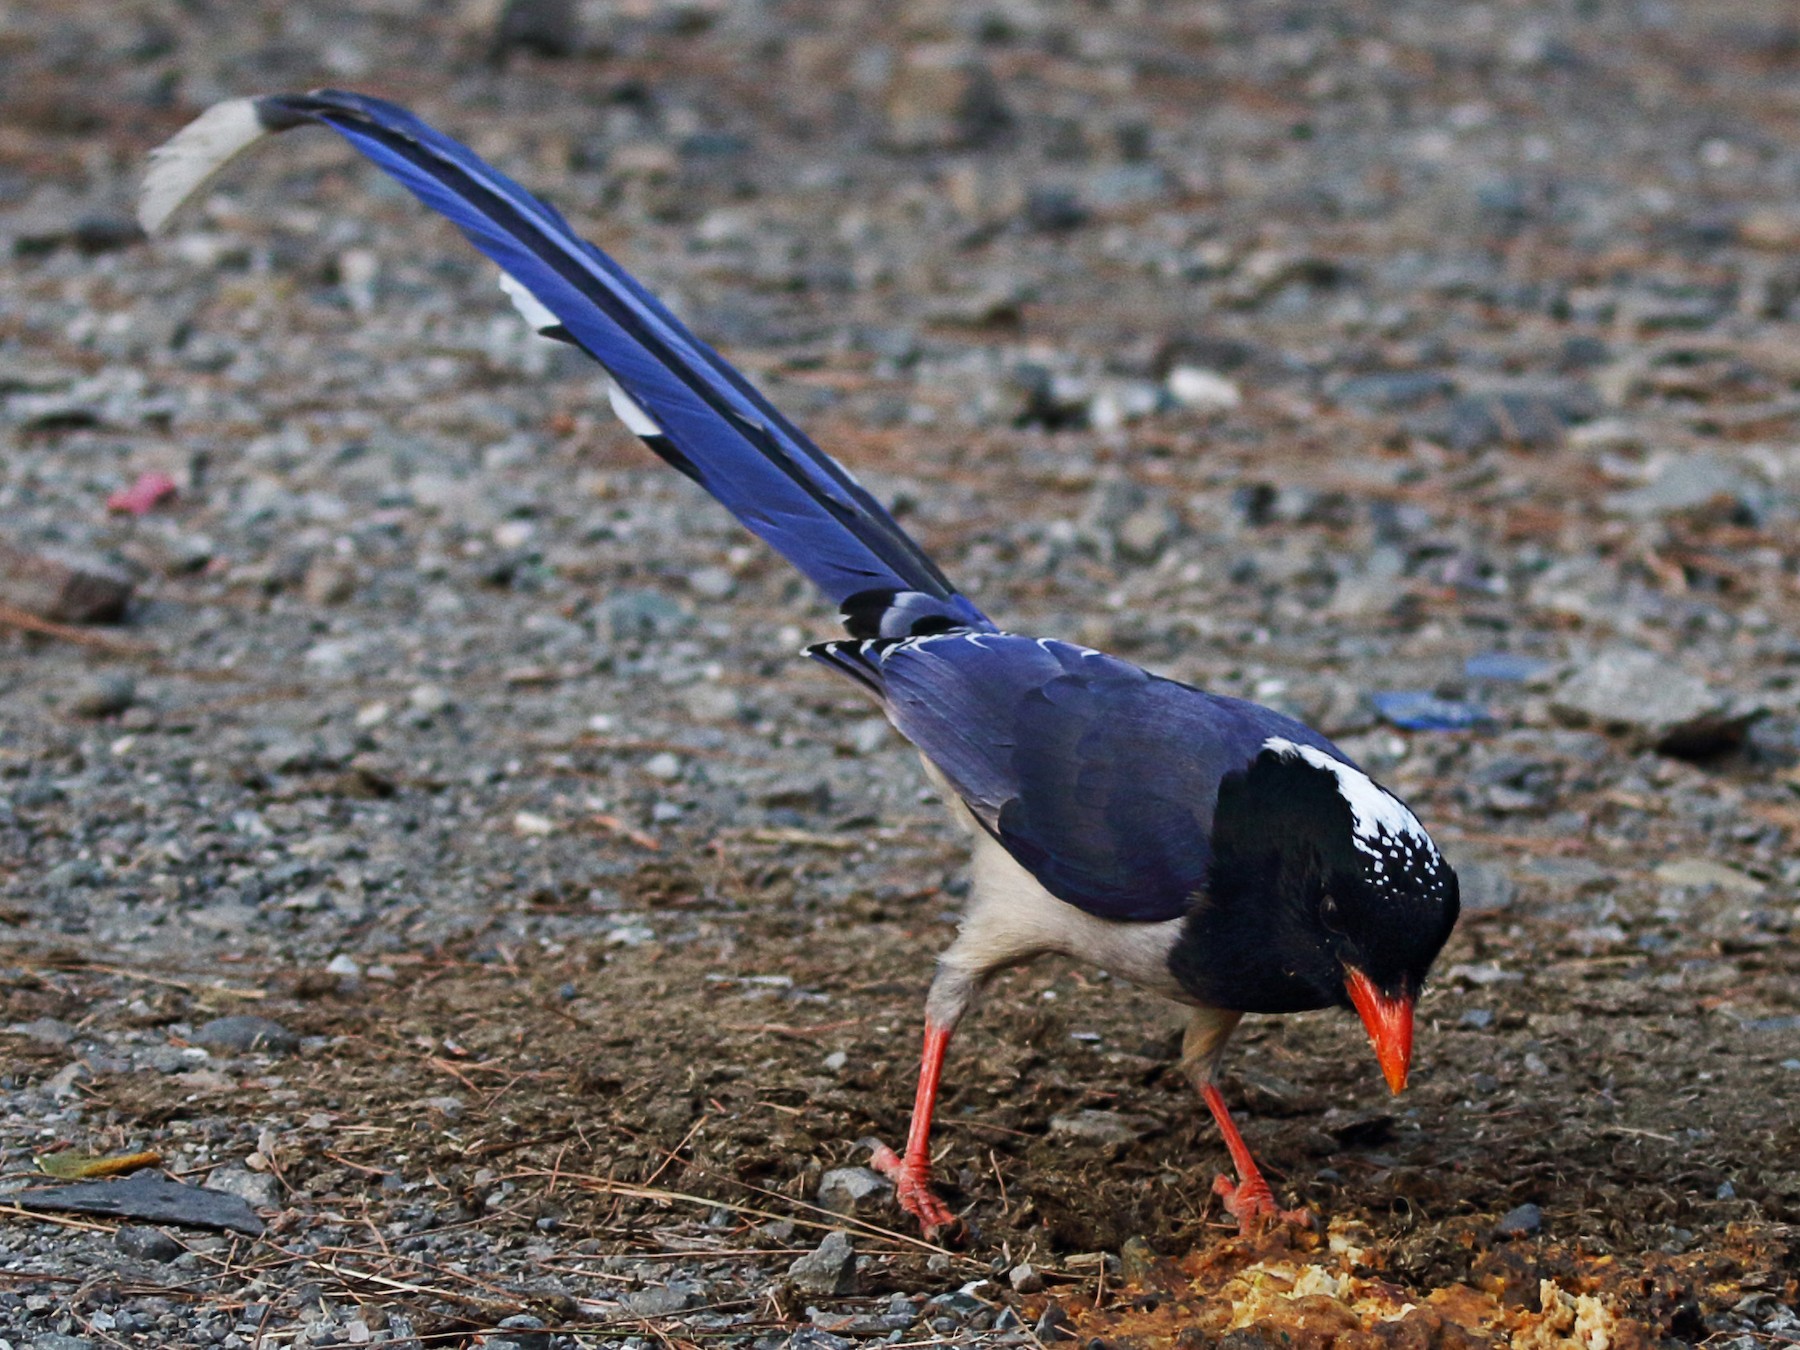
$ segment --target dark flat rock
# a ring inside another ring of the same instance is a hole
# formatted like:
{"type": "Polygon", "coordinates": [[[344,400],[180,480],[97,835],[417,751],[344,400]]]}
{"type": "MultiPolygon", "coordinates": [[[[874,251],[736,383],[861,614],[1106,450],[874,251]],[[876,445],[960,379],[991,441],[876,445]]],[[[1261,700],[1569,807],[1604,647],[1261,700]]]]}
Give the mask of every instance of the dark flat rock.
{"type": "Polygon", "coordinates": [[[122,1180],[77,1183],[63,1186],[31,1189],[8,1193],[4,1199],[24,1210],[43,1213],[82,1213],[153,1223],[164,1223],[237,1232],[259,1237],[265,1229],[262,1221],[245,1201],[237,1196],[183,1184],[154,1172],[143,1172],[122,1180]]]}

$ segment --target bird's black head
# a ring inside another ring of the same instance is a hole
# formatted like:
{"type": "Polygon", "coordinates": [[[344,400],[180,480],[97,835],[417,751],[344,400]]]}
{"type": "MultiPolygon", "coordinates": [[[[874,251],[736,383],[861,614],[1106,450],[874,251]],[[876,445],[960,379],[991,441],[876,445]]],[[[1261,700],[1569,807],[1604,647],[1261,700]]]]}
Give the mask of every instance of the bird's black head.
{"type": "Polygon", "coordinates": [[[1169,963],[1187,991],[1207,1005],[1248,1012],[1286,1012],[1337,1005],[1355,1008],[1369,1028],[1391,1085],[1404,1083],[1413,1004],[1459,913],[1458,880],[1418,821],[1400,801],[1349,763],[1316,747],[1277,738],[1268,741],[1251,765],[1222,782],[1215,811],[1209,879],[1169,963]]]}

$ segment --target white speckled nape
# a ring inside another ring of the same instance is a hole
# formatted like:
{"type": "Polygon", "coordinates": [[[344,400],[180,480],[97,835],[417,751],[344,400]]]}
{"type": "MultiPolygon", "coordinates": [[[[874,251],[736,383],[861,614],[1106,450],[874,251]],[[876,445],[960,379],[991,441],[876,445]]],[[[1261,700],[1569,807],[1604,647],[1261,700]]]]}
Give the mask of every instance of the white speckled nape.
{"type": "Polygon", "coordinates": [[[1438,851],[1422,825],[1409,809],[1393,795],[1377,785],[1361,770],[1321,750],[1279,737],[1272,737],[1264,742],[1262,749],[1289,757],[1296,757],[1335,776],[1341,794],[1351,809],[1358,848],[1378,858],[1382,857],[1381,840],[1409,841],[1425,850],[1428,857],[1437,858],[1438,851]]]}

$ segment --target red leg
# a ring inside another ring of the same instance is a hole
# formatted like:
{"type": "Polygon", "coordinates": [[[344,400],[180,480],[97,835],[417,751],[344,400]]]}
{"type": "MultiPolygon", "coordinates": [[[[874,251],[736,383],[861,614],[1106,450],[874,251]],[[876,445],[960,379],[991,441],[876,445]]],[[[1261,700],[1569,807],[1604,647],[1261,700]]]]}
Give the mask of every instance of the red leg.
{"type": "Polygon", "coordinates": [[[870,1161],[873,1167],[894,1182],[898,1201],[904,1210],[918,1219],[927,1238],[933,1237],[939,1230],[954,1226],[957,1220],[948,1208],[932,1191],[929,1138],[945,1053],[952,1034],[951,1026],[934,1024],[928,1017],[914,1106],[903,1158],[884,1145],[877,1145],[870,1161]]]}
{"type": "Polygon", "coordinates": [[[1231,1117],[1222,1096],[1214,1084],[1207,1082],[1202,1086],[1202,1095],[1218,1125],[1238,1176],[1236,1184],[1222,1174],[1215,1179],[1214,1190],[1223,1200],[1226,1210],[1238,1219],[1241,1235],[1254,1236],[1269,1219],[1309,1226],[1313,1221],[1305,1209],[1286,1211],[1279,1208],[1251,1153],[1231,1117]]]}

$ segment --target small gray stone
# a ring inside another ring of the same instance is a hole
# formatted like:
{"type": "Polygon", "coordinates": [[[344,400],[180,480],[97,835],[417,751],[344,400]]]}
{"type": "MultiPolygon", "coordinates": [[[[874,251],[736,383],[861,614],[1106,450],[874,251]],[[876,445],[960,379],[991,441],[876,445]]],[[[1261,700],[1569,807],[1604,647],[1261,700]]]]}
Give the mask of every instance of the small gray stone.
{"type": "Polygon", "coordinates": [[[692,617],[681,605],[659,592],[643,590],[625,589],[613,593],[600,607],[609,633],[616,641],[640,640],[671,636],[692,624],[692,617]]]}
{"type": "Polygon", "coordinates": [[[700,721],[709,722],[726,722],[738,720],[744,713],[744,703],[737,691],[723,684],[704,681],[685,687],[681,693],[681,702],[691,716],[700,721]]]}
{"type": "Polygon", "coordinates": [[[1704,453],[1684,455],[1671,459],[1654,480],[1644,486],[1608,496],[1606,506],[1613,511],[1639,518],[1650,518],[1694,510],[1718,502],[1753,519],[1767,511],[1770,491],[1745,468],[1725,456],[1704,453]]]}
{"type": "Polygon", "coordinates": [[[408,704],[415,713],[423,717],[435,717],[451,710],[455,705],[454,696],[441,686],[433,684],[422,684],[409,691],[408,704]]]}
{"type": "Polygon", "coordinates": [[[895,743],[891,724],[885,718],[873,717],[854,722],[846,731],[845,741],[856,754],[865,755],[877,753],[895,743]]]}
{"type": "Polygon", "coordinates": [[[1078,1339],[1067,1315],[1057,1303],[1050,1302],[1032,1330],[1037,1340],[1045,1344],[1078,1339]]]}
{"type": "Polygon", "coordinates": [[[1177,404],[1191,410],[1207,412],[1231,411],[1242,404],[1242,395],[1237,385],[1219,373],[1201,367],[1178,365],[1169,372],[1166,381],[1167,391],[1177,404]]]}
{"type": "Polygon", "coordinates": [[[1448,377],[1436,372],[1412,371],[1358,375],[1343,379],[1329,392],[1339,404],[1375,412],[1389,412],[1415,407],[1447,395],[1453,391],[1455,385],[1448,377]]]}
{"type": "Polygon", "coordinates": [[[1458,877],[1462,907],[1465,913],[1498,912],[1510,908],[1516,898],[1517,888],[1510,875],[1499,866],[1488,862],[1452,857],[1451,861],[1458,877]]]}
{"type": "Polygon", "coordinates": [[[27,1350],[96,1350],[95,1343],[90,1339],[54,1332],[38,1333],[27,1345],[27,1350]]]}
{"type": "Polygon", "coordinates": [[[172,1261],[186,1251],[182,1244],[160,1229],[143,1225],[127,1225],[119,1229],[114,1238],[114,1245],[127,1255],[143,1260],[161,1263],[172,1261]]]}
{"type": "Polygon", "coordinates": [[[1021,1263],[1011,1269],[1008,1276],[1009,1282],[1016,1293],[1027,1294],[1041,1292],[1045,1285],[1042,1274],[1029,1263],[1021,1263]]]}
{"type": "Polygon", "coordinates": [[[1554,396],[1526,391],[1465,395],[1454,400],[1442,418],[1425,418],[1417,429],[1446,440],[1453,449],[1466,452],[1504,445],[1530,449],[1553,449],[1561,444],[1569,410],[1554,396]]]}
{"type": "Polygon", "coordinates": [[[205,1046],[239,1052],[261,1051],[273,1054],[288,1054],[299,1048],[299,1037],[279,1023],[267,1018],[253,1015],[234,1015],[211,1020],[200,1027],[192,1038],[195,1043],[205,1046]]]}
{"type": "Polygon", "coordinates": [[[783,1350],[852,1350],[857,1342],[836,1335],[816,1326],[801,1326],[786,1342],[783,1350]]]}
{"type": "Polygon", "coordinates": [[[217,1169],[206,1180],[205,1189],[236,1196],[256,1209],[271,1209],[280,1207],[276,1180],[268,1174],[251,1172],[246,1168],[234,1165],[217,1169]]]}
{"type": "Polygon", "coordinates": [[[1544,1216],[1540,1207],[1533,1203],[1526,1203],[1516,1207],[1505,1215],[1496,1223],[1494,1231],[1497,1236],[1508,1237],[1524,1236],[1539,1231],[1543,1224],[1544,1216]]]}
{"type": "Polygon", "coordinates": [[[1740,742],[1752,715],[1732,713],[1725,697],[1663,655],[1643,649],[1619,647],[1607,650],[1568,677],[1552,696],[1552,710],[1566,719],[1630,735],[1636,743],[1672,754],[1690,753],[1740,742]]]}
{"type": "Polygon", "coordinates": [[[694,570],[687,579],[690,590],[704,599],[716,601],[727,599],[736,591],[736,580],[727,569],[719,567],[706,567],[694,570]]]}
{"type": "Polygon", "coordinates": [[[59,1046],[66,1045],[76,1039],[78,1033],[75,1028],[59,1019],[43,1017],[25,1023],[15,1024],[6,1028],[7,1032],[25,1037],[44,1044],[59,1046]]]}
{"type": "Polygon", "coordinates": [[[334,558],[314,560],[308,567],[302,582],[302,595],[307,603],[319,607],[327,607],[342,604],[355,594],[357,579],[356,568],[345,560],[334,558]]]}
{"type": "Polygon", "coordinates": [[[1122,1246],[1120,1252],[1120,1274],[1127,1283],[1143,1285],[1154,1275],[1157,1255],[1146,1239],[1141,1236],[1132,1236],[1122,1246]]]}
{"type": "Polygon", "coordinates": [[[113,622],[123,617],[134,588],[132,578],[103,560],[54,550],[29,553],[0,542],[0,601],[50,621],[75,624],[113,622]]]}
{"type": "Polygon", "coordinates": [[[789,1268],[789,1276],[795,1287],[804,1292],[822,1295],[843,1295],[854,1291],[855,1253],[848,1234],[834,1230],[826,1235],[818,1248],[797,1258],[789,1268]]]}
{"type": "Polygon", "coordinates": [[[507,0],[495,27],[490,57],[497,61],[516,49],[545,58],[565,58],[575,53],[580,46],[580,17],[576,0],[507,0]]]}
{"type": "Polygon", "coordinates": [[[130,708],[136,700],[137,691],[134,677],[124,673],[106,673],[97,675],[79,684],[70,699],[68,706],[72,713],[79,716],[98,719],[118,715],[130,708]]]}
{"type": "Polygon", "coordinates": [[[78,1095],[77,1084],[92,1081],[94,1074],[86,1063],[79,1060],[67,1064],[44,1082],[41,1089],[57,1100],[65,1100],[78,1095]]]}
{"type": "Polygon", "coordinates": [[[696,1306],[702,1299],[701,1291],[690,1285],[672,1283],[665,1286],[657,1286],[631,1291],[623,1295],[620,1300],[621,1307],[633,1315],[643,1317],[669,1316],[696,1306]]]}
{"type": "Polygon", "coordinates": [[[820,1179],[817,1195],[819,1205],[836,1213],[851,1215],[860,1214],[874,1208],[893,1190],[887,1180],[869,1168],[854,1166],[829,1170],[820,1179]]]}
{"type": "Polygon", "coordinates": [[[284,736],[269,743],[256,756],[257,767],[265,774],[276,775],[305,773],[328,767],[328,760],[322,743],[317,737],[301,736],[284,736]]]}
{"type": "Polygon", "coordinates": [[[1129,1144],[1154,1130],[1155,1123],[1143,1117],[1102,1110],[1082,1110],[1051,1118],[1050,1133],[1064,1138],[1104,1144],[1129,1144]]]}
{"type": "Polygon", "coordinates": [[[543,1330],[544,1320],[529,1314],[515,1314],[498,1321],[496,1333],[489,1336],[485,1343],[487,1350],[550,1350],[553,1335],[543,1330]]]}
{"type": "Polygon", "coordinates": [[[1128,561],[1144,563],[1155,561],[1179,528],[1179,518],[1166,505],[1152,504],[1133,512],[1120,523],[1115,538],[1119,555],[1128,561]]]}
{"type": "Polygon", "coordinates": [[[981,145],[1009,125],[1011,118],[993,74],[970,53],[953,46],[929,44],[909,49],[893,71],[884,96],[888,145],[899,150],[946,149],[981,145]]]}

